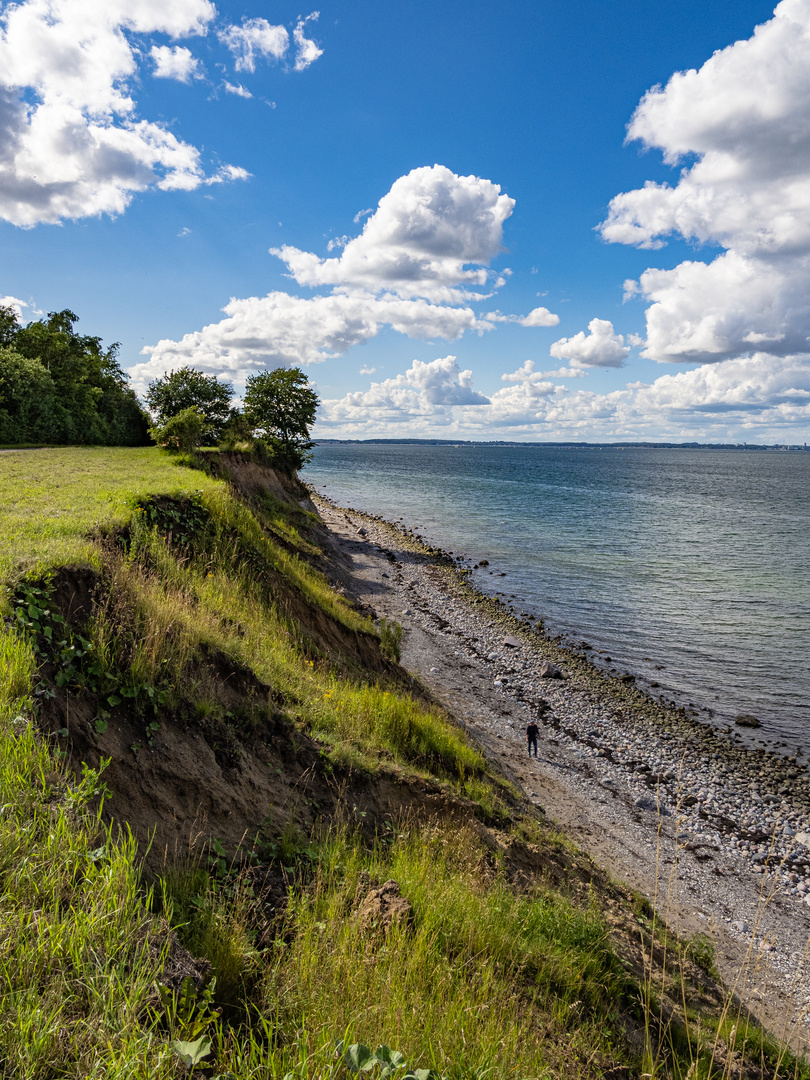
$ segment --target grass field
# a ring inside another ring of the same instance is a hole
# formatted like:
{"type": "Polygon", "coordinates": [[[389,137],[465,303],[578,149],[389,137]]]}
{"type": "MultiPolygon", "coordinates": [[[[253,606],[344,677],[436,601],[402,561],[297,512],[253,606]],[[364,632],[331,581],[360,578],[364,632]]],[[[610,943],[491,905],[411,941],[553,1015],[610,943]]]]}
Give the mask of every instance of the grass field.
{"type": "Polygon", "coordinates": [[[95,546],[88,538],[95,529],[120,527],[130,519],[136,498],[156,493],[190,493],[225,486],[201,472],[178,466],[177,460],[155,448],[61,448],[0,453],[0,580],[8,582],[28,573],[71,563],[97,564],[98,556],[95,546]]]}

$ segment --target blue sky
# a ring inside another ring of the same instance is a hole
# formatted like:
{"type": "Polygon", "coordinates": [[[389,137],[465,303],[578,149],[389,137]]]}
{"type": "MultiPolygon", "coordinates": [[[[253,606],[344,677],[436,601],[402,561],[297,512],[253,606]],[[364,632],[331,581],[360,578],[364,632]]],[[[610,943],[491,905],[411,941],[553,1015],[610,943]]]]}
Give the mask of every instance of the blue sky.
{"type": "Polygon", "coordinates": [[[300,363],[324,399],[316,431],[323,437],[421,436],[528,439],[683,439],[803,443],[810,433],[810,136],[810,0],[763,3],[446,2],[341,0],[312,11],[284,4],[215,4],[205,0],[25,0],[1,5],[0,68],[0,236],[4,248],[0,296],[20,304],[23,320],[67,306],[80,315],[79,329],[121,343],[120,357],[139,390],[165,371],[188,363],[241,386],[260,367],[300,363]]]}

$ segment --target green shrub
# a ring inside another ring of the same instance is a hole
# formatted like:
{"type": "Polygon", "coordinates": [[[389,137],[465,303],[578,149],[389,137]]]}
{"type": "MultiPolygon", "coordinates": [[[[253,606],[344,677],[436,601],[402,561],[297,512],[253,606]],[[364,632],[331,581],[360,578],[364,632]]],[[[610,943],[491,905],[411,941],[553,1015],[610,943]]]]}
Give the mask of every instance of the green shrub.
{"type": "Polygon", "coordinates": [[[383,617],[380,622],[380,630],[381,650],[384,656],[396,662],[400,661],[401,653],[401,643],[403,631],[400,624],[394,621],[389,622],[383,617]]]}
{"type": "Polygon", "coordinates": [[[163,425],[150,427],[150,435],[158,445],[173,452],[188,452],[199,446],[206,424],[206,419],[197,407],[192,406],[182,410],[167,420],[163,425]]]}

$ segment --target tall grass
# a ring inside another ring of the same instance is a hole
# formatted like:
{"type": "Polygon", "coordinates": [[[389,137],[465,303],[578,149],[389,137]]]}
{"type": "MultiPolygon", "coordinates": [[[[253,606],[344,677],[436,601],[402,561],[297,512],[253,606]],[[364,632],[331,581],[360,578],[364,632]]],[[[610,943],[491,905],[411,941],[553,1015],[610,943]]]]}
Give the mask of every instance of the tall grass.
{"type": "Polygon", "coordinates": [[[242,539],[261,552],[316,610],[325,610],[353,630],[370,626],[329,590],[323,576],[303,562],[275,549],[247,508],[235,506],[227,493],[215,492],[204,503],[210,516],[206,532],[180,557],[164,537],[135,515],[130,554],[106,553],[109,599],[88,631],[104,664],[125,669],[132,684],[163,681],[170,672],[172,698],[204,694],[207,688],[196,678],[184,681],[185,673],[193,673],[202,648],[219,650],[246,667],[290,702],[289,713],[321,738],[367,755],[367,762],[380,754],[391,760],[440,773],[456,781],[485,772],[484,761],[460,729],[439,710],[372,681],[339,675],[328,661],[310,660],[298,623],[285,612],[285,600],[263,585],[253,562],[245,565],[239,560],[242,539]]]}
{"type": "MultiPolygon", "coordinates": [[[[328,1075],[335,1067],[329,1048],[337,1039],[395,1046],[407,1051],[409,1063],[449,1076],[552,1076],[563,1063],[568,1072],[580,1056],[582,1064],[603,1054],[615,1062],[616,1044],[623,1037],[618,1013],[627,983],[609,940],[608,929],[595,909],[581,910],[550,890],[526,896],[515,891],[488,857],[480,838],[468,830],[437,826],[420,829],[403,827],[388,848],[383,842],[371,854],[343,832],[322,842],[312,877],[290,893],[289,910],[258,971],[252,968],[254,1023],[239,1035],[221,1028],[217,1050],[219,1063],[240,1075],[286,1075],[308,1060],[312,1075],[328,1075]],[[413,920],[394,923],[387,932],[364,927],[356,913],[368,887],[395,879],[413,908],[413,920]]],[[[209,920],[208,914],[192,919],[185,931],[191,940],[209,920]]],[[[222,917],[239,900],[223,895],[220,902],[222,917]]]]}
{"type": "Polygon", "coordinates": [[[152,1000],[169,937],[146,914],[133,839],[129,835],[117,836],[100,819],[103,784],[96,772],[86,769],[81,781],[68,781],[27,718],[32,660],[27,643],[0,627],[0,807],[0,1059],[3,1076],[40,1080],[56,1077],[167,1077],[175,1075],[175,1057],[168,1044],[142,1025],[146,1007],[152,1000]]]}

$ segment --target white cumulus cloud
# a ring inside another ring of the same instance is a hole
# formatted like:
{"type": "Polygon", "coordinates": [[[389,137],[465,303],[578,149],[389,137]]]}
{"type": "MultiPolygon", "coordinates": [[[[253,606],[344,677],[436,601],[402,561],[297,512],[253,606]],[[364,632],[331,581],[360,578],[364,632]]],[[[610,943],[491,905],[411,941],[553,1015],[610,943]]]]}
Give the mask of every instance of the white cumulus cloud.
{"type": "Polygon", "coordinates": [[[8,5],[0,19],[0,217],[21,226],[124,211],[135,193],[153,187],[164,190],[190,190],[207,181],[199,150],[178,138],[163,125],[139,118],[131,90],[137,80],[140,57],[149,57],[165,75],[190,77],[195,67],[188,49],[159,46],[156,53],[140,50],[134,36],[160,34],[175,38],[204,34],[217,12],[209,0],[36,0],[8,5]]]}
{"type": "Polygon", "coordinates": [[[440,302],[455,303],[487,295],[477,291],[491,283],[496,288],[499,283],[487,268],[491,259],[501,252],[503,223],[512,213],[515,201],[500,192],[500,186],[475,176],[460,177],[442,165],[417,168],[396,181],[366,222],[361,235],[348,242],[339,257],[325,259],[291,246],[270,249],[286,263],[292,277],[300,284],[312,287],[362,288],[375,293],[389,291],[403,297],[423,297],[440,302]]]}
{"type": "Polygon", "coordinates": [[[240,381],[256,368],[318,363],[343,354],[350,348],[374,337],[387,325],[411,338],[428,339],[436,337],[454,340],[467,330],[482,328],[472,309],[434,305],[424,300],[402,300],[395,297],[375,297],[366,293],[336,294],[302,299],[279,291],[261,298],[232,299],[224,309],[226,318],[175,341],[166,339],[142,350],[152,358],[131,370],[134,385],[139,389],[166,370],[191,364],[209,373],[218,374],[240,381]]]}
{"type": "Polygon", "coordinates": [[[371,425],[408,422],[421,417],[429,417],[432,423],[450,421],[455,408],[459,406],[481,407],[489,404],[489,399],[472,388],[472,371],[459,369],[456,356],[450,355],[428,362],[414,361],[406,372],[380,382],[373,382],[367,391],[350,393],[343,398],[323,401],[321,422],[325,425],[346,424],[353,430],[371,425]]]}
{"type": "Polygon", "coordinates": [[[296,47],[296,53],[294,65],[294,71],[301,71],[307,68],[323,54],[323,50],[319,47],[315,41],[307,38],[304,33],[305,23],[317,20],[320,12],[315,11],[305,18],[300,17],[293,31],[293,36],[296,47]]]}
{"type": "Polygon", "coordinates": [[[810,362],[806,356],[773,357],[762,352],[661,377],[649,386],[639,388],[635,394],[635,407],[644,414],[663,411],[689,414],[740,415],[748,425],[767,423],[787,426],[810,419],[810,362]]]}
{"type": "Polygon", "coordinates": [[[807,347],[810,325],[810,141],[810,0],[781,0],[772,19],[756,28],[752,36],[715,53],[700,69],[675,73],[665,87],[655,87],[643,97],[628,127],[628,138],[662,151],[666,163],[682,166],[677,185],[647,182],[643,188],[615,196],[601,230],[604,239],[653,249],[662,247],[670,234],[726,250],[707,264],[689,260],[669,271],[650,269],[639,280],[639,291],[648,300],[646,356],[659,361],[695,360],[714,363],[752,352],[753,346],[773,355],[787,355],[807,347]]]}
{"type": "Polygon", "coordinates": [[[573,367],[622,367],[626,358],[630,351],[630,346],[625,346],[623,334],[616,334],[611,321],[594,318],[588,324],[589,334],[581,331],[572,337],[559,339],[550,348],[550,355],[558,359],[568,360],[573,367]]]}
{"type": "Polygon", "coordinates": [[[650,384],[634,383],[607,393],[572,388],[554,381],[574,373],[571,369],[538,373],[530,360],[500,377],[505,385],[487,399],[477,394],[474,403],[464,402],[467,392],[474,394],[470,372],[460,372],[454,356],[414,366],[404,373],[371,386],[370,390],[325,402],[315,434],[339,437],[398,437],[573,439],[588,441],[628,439],[658,439],[716,441],[795,441],[796,426],[810,422],[810,360],[807,356],[773,357],[759,352],[752,356],[722,361],[672,375],[663,375],[650,384]]]}
{"type": "Polygon", "coordinates": [[[250,90],[249,90],[242,85],[230,83],[229,81],[225,80],[223,86],[226,92],[246,99],[251,99],[253,95],[250,90]]]}
{"type": "Polygon", "coordinates": [[[528,327],[552,327],[558,325],[560,320],[558,315],[551,313],[546,307],[537,307],[520,320],[521,325],[528,327]]]}
{"type": "Polygon", "coordinates": [[[200,61],[194,57],[190,49],[179,46],[152,46],[150,54],[155,66],[153,74],[157,78],[170,78],[184,83],[188,83],[194,78],[202,77],[200,61]]]}
{"type": "Polygon", "coordinates": [[[29,306],[26,302],[19,299],[13,296],[8,295],[6,296],[0,296],[0,308],[11,308],[15,313],[18,320],[22,320],[22,309],[29,306]]]}
{"type": "Polygon", "coordinates": [[[511,212],[513,201],[488,180],[457,176],[447,169],[438,166],[416,170],[395,182],[358,238],[348,241],[339,257],[325,260],[294,248],[270,249],[284,259],[301,285],[332,285],[329,295],[301,297],[278,291],[263,297],[232,299],[224,309],[226,317],[176,341],[164,340],[144,350],[152,358],[132,371],[138,386],[169,368],[190,364],[238,380],[257,367],[317,363],[340,355],[388,327],[411,338],[456,340],[468,330],[480,333],[493,329],[493,321],[478,317],[465,299],[471,295],[480,300],[481,293],[455,288],[460,282],[486,284],[492,273],[481,265],[501,250],[502,222],[511,212]]]}

